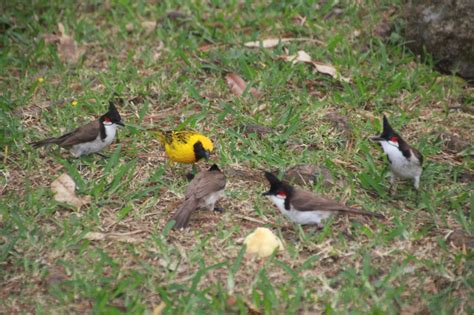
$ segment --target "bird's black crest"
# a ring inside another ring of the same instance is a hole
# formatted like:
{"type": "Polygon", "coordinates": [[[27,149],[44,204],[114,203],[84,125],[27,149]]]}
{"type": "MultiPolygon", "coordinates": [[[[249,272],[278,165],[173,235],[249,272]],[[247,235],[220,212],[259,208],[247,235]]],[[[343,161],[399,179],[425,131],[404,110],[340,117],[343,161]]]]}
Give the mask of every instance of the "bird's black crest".
{"type": "Polygon", "coordinates": [[[209,169],[209,171],[220,171],[219,167],[215,164],[213,164],[209,169]]]}
{"type": "Polygon", "coordinates": [[[265,172],[265,176],[269,182],[271,186],[268,192],[263,193],[263,195],[275,195],[279,193],[279,192],[283,192],[285,193],[287,197],[285,200],[285,208],[290,211],[290,201],[292,197],[293,193],[293,187],[286,182],[282,181],[279,180],[273,173],[269,172],[265,172]]]}
{"type": "Polygon", "coordinates": [[[271,186],[275,185],[279,185],[281,182],[273,173],[269,172],[265,172],[265,176],[271,185],[271,186]]]}
{"type": "Polygon", "coordinates": [[[383,131],[381,135],[382,138],[387,139],[388,139],[393,136],[397,134],[396,133],[391,126],[386,116],[384,114],[383,119],[383,131]]]}
{"type": "Polygon", "coordinates": [[[109,101],[109,105],[108,112],[102,116],[104,117],[102,118],[108,117],[113,123],[117,123],[122,121],[121,117],[117,109],[112,101],[109,101]]]}

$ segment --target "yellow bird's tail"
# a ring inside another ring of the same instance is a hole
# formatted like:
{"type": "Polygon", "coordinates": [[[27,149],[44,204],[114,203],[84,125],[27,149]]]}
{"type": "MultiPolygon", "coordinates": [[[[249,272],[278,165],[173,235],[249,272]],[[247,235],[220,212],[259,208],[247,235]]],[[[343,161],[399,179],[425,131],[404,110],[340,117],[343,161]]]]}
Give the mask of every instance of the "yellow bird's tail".
{"type": "Polygon", "coordinates": [[[166,132],[162,131],[160,128],[156,127],[146,130],[149,132],[150,132],[156,136],[161,143],[161,144],[165,145],[163,144],[167,143],[167,137],[166,132]]]}

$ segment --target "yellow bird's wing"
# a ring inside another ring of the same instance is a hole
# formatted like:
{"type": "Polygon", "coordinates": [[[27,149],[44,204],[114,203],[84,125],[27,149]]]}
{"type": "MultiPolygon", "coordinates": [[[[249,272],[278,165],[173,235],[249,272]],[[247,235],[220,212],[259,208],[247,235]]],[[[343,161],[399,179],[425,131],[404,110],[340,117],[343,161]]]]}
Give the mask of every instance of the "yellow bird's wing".
{"type": "Polygon", "coordinates": [[[196,161],[192,139],[192,135],[196,133],[192,131],[176,131],[171,133],[171,136],[167,140],[165,144],[165,148],[166,152],[170,159],[176,162],[185,163],[193,163],[196,161]]]}

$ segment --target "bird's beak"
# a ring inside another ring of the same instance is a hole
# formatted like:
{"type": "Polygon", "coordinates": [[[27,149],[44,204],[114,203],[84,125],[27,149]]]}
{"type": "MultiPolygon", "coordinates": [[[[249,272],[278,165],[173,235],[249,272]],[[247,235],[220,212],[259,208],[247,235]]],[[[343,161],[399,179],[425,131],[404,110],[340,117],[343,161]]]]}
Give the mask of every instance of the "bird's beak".
{"type": "Polygon", "coordinates": [[[119,125],[125,127],[125,124],[121,121],[115,123],[119,125]]]}
{"type": "Polygon", "coordinates": [[[208,161],[210,157],[210,152],[206,150],[205,149],[204,156],[205,160],[208,161]]]}
{"type": "Polygon", "coordinates": [[[373,136],[368,138],[371,139],[369,140],[376,142],[385,141],[383,140],[386,140],[381,137],[377,136],[373,136]]]}
{"type": "Polygon", "coordinates": [[[266,196],[271,195],[270,191],[269,191],[262,193],[262,196],[266,196]]]}

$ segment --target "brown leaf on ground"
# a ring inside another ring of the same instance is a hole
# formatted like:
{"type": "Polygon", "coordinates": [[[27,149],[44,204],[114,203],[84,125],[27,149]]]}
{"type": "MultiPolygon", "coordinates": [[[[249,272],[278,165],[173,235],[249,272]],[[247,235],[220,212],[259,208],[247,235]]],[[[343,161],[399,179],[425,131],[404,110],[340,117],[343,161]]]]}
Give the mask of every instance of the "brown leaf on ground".
{"type": "Polygon", "coordinates": [[[460,248],[465,247],[471,250],[474,246],[474,237],[470,235],[466,232],[460,229],[457,229],[448,235],[446,242],[460,248]]]}
{"type": "MultiPolygon", "coordinates": [[[[240,97],[245,93],[243,92],[247,89],[247,85],[246,83],[238,74],[234,73],[230,73],[225,76],[225,77],[227,84],[232,92],[237,96],[240,97]]],[[[253,87],[249,89],[249,93],[251,93],[254,97],[258,98],[261,94],[258,90],[253,87]]]]}
{"type": "Polygon", "coordinates": [[[470,144],[469,142],[454,134],[453,134],[446,132],[438,132],[440,133],[435,133],[442,142],[446,150],[452,152],[457,153],[462,151],[466,149],[470,144]]]}
{"type": "Polygon", "coordinates": [[[286,55],[279,57],[282,59],[289,62],[292,62],[293,64],[302,62],[304,63],[311,64],[317,72],[329,75],[338,80],[346,82],[350,82],[350,79],[344,77],[339,74],[335,67],[329,64],[326,64],[312,60],[311,56],[304,51],[299,50],[296,55],[286,55]]]}
{"type": "Polygon", "coordinates": [[[391,33],[392,29],[392,27],[388,20],[383,20],[378,24],[377,24],[374,30],[374,35],[379,38],[384,39],[388,37],[391,33]]]}
{"type": "Polygon", "coordinates": [[[249,315],[260,315],[264,314],[262,312],[258,310],[257,306],[256,306],[250,301],[246,299],[244,301],[247,308],[248,312],[249,315]]]}
{"type": "Polygon", "coordinates": [[[460,173],[458,178],[459,182],[464,183],[474,183],[474,173],[470,172],[466,170],[460,173]]]}
{"type": "Polygon", "coordinates": [[[143,21],[141,24],[141,25],[144,29],[146,34],[150,34],[151,33],[156,29],[157,23],[156,21],[143,21]]]}
{"type": "Polygon", "coordinates": [[[334,66],[333,66],[329,64],[325,64],[318,62],[313,62],[313,64],[318,72],[325,74],[327,74],[335,78],[337,78],[337,71],[334,66]]]}
{"type": "Polygon", "coordinates": [[[252,41],[244,43],[244,46],[251,48],[273,48],[279,45],[279,43],[288,42],[294,39],[290,38],[268,38],[270,39],[266,39],[258,41],[252,41]]]}
{"type": "Polygon", "coordinates": [[[51,268],[49,268],[47,276],[46,276],[42,282],[44,285],[48,287],[60,284],[69,279],[65,271],[63,266],[54,266],[51,268]]]}
{"type": "Polygon", "coordinates": [[[260,138],[263,138],[265,135],[273,132],[273,128],[259,125],[255,124],[247,124],[249,125],[244,125],[242,129],[243,129],[243,134],[246,135],[254,133],[260,138]]]}
{"type": "Polygon", "coordinates": [[[94,241],[98,241],[109,240],[133,244],[142,242],[142,240],[134,237],[132,235],[138,234],[144,232],[140,230],[136,231],[129,232],[123,233],[109,233],[93,232],[89,232],[85,234],[83,238],[87,240],[94,241]]]}
{"type": "Polygon", "coordinates": [[[64,173],[51,183],[51,189],[54,194],[54,197],[56,201],[65,203],[75,207],[79,208],[90,203],[91,201],[91,196],[86,196],[80,197],[76,196],[75,189],[76,186],[72,178],[66,173],[64,173]]]}
{"type": "Polygon", "coordinates": [[[43,38],[46,43],[58,43],[59,41],[60,36],[56,34],[44,34],[40,37],[43,38]]]}
{"type": "Polygon", "coordinates": [[[72,37],[66,34],[64,26],[62,23],[58,23],[58,27],[60,34],[59,38],[59,42],[57,46],[58,53],[62,61],[66,63],[73,64],[77,63],[83,52],[83,49],[79,47],[72,37]]]}
{"type": "Polygon", "coordinates": [[[308,63],[312,63],[312,59],[310,55],[308,55],[305,51],[299,50],[296,55],[287,55],[281,56],[281,60],[282,59],[286,61],[291,62],[294,64],[300,62],[308,63]]]}
{"type": "Polygon", "coordinates": [[[377,37],[382,38],[380,39],[385,39],[389,37],[392,31],[393,27],[391,22],[390,17],[396,10],[393,7],[384,12],[382,19],[379,22],[375,27],[373,31],[373,34],[377,37]]]}
{"type": "Polygon", "coordinates": [[[324,120],[328,121],[332,123],[333,127],[339,130],[344,133],[349,138],[352,134],[352,129],[349,123],[348,122],[347,116],[343,116],[335,112],[331,112],[324,116],[324,120]]]}
{"type": "Polygon", "coordinates": [[[164,302],[162,302],[158,305],[154,306],[152,315],[161,315],[166,306],[166,303],[164,302]]]}
{"type": "Polygon", "coordinates": [[[301,186],[312,186],[317,181],[322,181],[322,184],[327,187],[331,187],[335,185],[336,181],[327,168],[318,165],[306,164],[301,164],[288,168],[285,173],[284,177],[290,182],[297,184],[301,186]]]}

